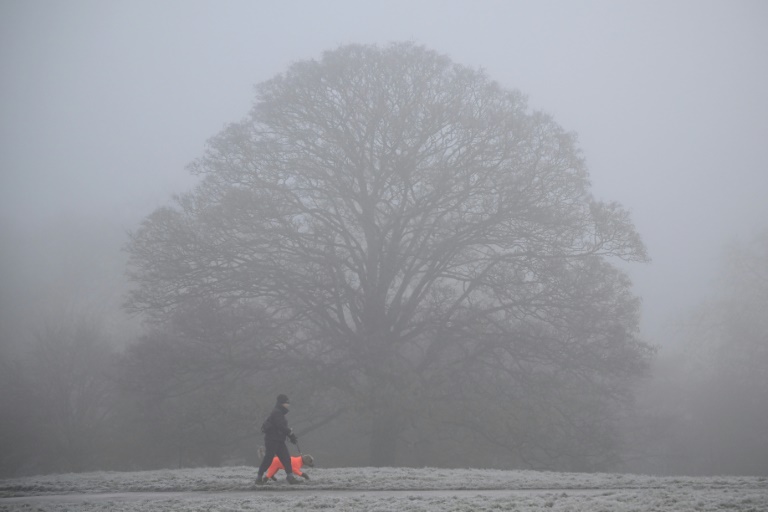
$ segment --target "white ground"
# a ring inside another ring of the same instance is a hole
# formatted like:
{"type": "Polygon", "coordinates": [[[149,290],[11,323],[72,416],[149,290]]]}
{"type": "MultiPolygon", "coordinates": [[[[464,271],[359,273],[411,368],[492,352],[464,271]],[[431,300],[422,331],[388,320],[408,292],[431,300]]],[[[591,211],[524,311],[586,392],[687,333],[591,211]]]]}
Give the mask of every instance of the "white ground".
{"type": "Polygon", "coordinates": [[[396,468],[317,468],[308,470],[312,480],[292,487],[282,480],[258,488],[252,485],[256,470],[250,467],[233,467],[133,472],[106,472],[56,475],[0,480],[0,511],[116,511],[121,512],[174,511],[215,512],[273,510],[403,511],[559,511],[564,512],[729,511],[768,512],[768,477],[658,477],[624,474],[598,474],[468,469],[464,470],[396,468]]]}

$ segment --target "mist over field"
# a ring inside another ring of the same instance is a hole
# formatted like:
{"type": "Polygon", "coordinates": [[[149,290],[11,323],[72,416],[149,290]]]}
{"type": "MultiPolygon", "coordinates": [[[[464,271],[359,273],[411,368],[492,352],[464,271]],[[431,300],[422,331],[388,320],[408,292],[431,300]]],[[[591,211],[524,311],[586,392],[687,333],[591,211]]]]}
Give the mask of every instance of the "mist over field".
{"type": "Polygon", "coordinates": [[[0,286],[0,478],[79,472],[258,466],[262,424],[281,392],[291,396],[290,426],[325,468],[423,467],[709,476],[768,475],[768,212],[765,143],[768,131],[767,5],[758,1],[601,2],[531,1],[308,2],[51,2],[10,0],[0,4],[0,286]]]}

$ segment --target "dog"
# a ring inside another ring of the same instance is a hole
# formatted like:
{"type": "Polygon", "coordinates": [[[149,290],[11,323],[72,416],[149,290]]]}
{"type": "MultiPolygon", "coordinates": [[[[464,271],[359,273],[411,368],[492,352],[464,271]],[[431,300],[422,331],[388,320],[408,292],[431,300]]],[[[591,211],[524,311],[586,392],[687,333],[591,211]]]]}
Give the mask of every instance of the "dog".
{"type": "MultiPolygon", "coordinates": [[[[293,456],[291,458],[291,467],[294,474],[307,480],[311,480],[308,474],[302,471],[302,467],[314,467],[314,458],[310,455],[293,456]]],[[[275,456],[265,476],[268,481],[270,479],[276,482],[277,478],[275,476],[279,470],[285,470],[281,462],[277,456],[275,456]]],[[[264,447],[259,447],[259,454],[260,458],[263,458],[265,451],[264,447]]]]}

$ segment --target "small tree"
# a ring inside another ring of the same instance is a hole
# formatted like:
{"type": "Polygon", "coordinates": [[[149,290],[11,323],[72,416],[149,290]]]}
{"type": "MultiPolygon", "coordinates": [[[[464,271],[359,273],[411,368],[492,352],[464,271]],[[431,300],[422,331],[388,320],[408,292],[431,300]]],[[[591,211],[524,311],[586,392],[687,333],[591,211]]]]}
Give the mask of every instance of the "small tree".
{"type": "Polygon", "coordinates": [[[102,467],[109,455],[108,438],[113,410],[114,386],[111,375],[115,367],[115,353],[105,340],[104,332],[99,323],[84,315],[71,314],[59,319],[43,319],[41,327],[35,331],[33,339],[11,359],[4,362],[4,398],[9,430],[14,436],[4,439],[4,446],[8,446],[9,466],[1,469],[10,473],[58,471],[79,471],[102,467]]]}
{"type": "Polygon", "coordinates": [[[631,470],[682,474],[768,474],[768,441],[764,433],[768,419],[768,319],[765,314],[768,309],[768,230],[745,243],[732,244],[724,254],[718,277],[708,298],[689,310],[670,335],[679,338],[677,344],[661,354],[652,379],[640,394],[639,413],[632,425],[636,429],[633,448],[639,456],[631,470]]]}
{"type": "Polygon", "coordinates": [[[122,435],[120,441],[128,467],[158,467],[200,465],[217,466],[227,460],[254,461],[258,444],[258,426],[269,411],[264,408],[263,399],[268,396],[272,398],[279,392],[272,387],[277,383],[285,385],[288,381],[275,367],[274,351],[280,355],[279,364],[286,363],[278,347],[280,337],[279,326],[271,325],[256,309],[231,307],[219,308],[207,301],[198,301],[177,312],[171,321],[155,328],[127,350],[121,360],[121,373],[118,380],[122,435]]]}
{"type": "MultiPolygon", "coordinates": [[[[438,393],[437,384],[447,382],[454,367],[475,371],[488,360],[496,364],[483,381],[505,389],[517,383],[533,384],[561,371],[604,395],[641,369],[649,348],[636,338],[637,304],[629,292],[630,283],[606,259],[645,260],[645,250],[625,211],[618,204],[595,201],[590,194],[587,171],[572,134],[566,133],[547,115],[528,111],[522,94],[501,88],[482,73],[455,64],[445,57],[409,43],[384,47],[349,45],[324,54],[322,60],[301,62],[258,87],[256,102],[247,119],[231,125],[209,142],[207,152],[190,169],[205,178],[196,190],[148,217],[129,243],[131,277],[137,286],[127,305],[160,321],[201,296],[225,305],[246,302],[259,305],[273,321],[293,324],[295,336],[282,345],[285,355],[305,357],[307,368],[319,368],[317,384],[335,388],[370,421],[370,464],[390,466],[412,420],[426,417],[423,400],[438,393]],[[618,364],[599,365],[603,358],[618,364]]],[[[457,398],[469,398],[482,390],[479,383],[467,389],[453,387],[457,398]]]]}
{"type": "Polygon", "coordinates": [[[768,475],[768,440],[764,434],[768,420],[768,338],[768,230],[748,242],[731,246],[724,259],[717,292],[713,299],[698,307],[699,320],[689,332],[689,360],[694,362],[691,375],[699,385],[683,388],[689,405],[688,412],[686,455],[696,472],[768,475]]]}

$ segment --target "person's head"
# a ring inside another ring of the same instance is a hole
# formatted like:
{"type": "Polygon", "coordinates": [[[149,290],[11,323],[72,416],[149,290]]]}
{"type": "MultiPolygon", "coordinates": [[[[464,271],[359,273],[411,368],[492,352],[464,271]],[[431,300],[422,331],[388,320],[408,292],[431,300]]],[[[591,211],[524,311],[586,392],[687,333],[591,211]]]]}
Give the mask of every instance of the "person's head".
{"type": "Polygon", "coordinates": [[[288,408],[290,405],[289,399],[288,399],[287,395],[283,394],[279,394],[277,398],[277,405],[282,406],[288,408]]]}
{"type": "Polygon", "coordinates": [[[314,460],[312,456],[310,455],[302,455],[302,458],[303,464],[309,467],[314,467],[314,460]]]}

